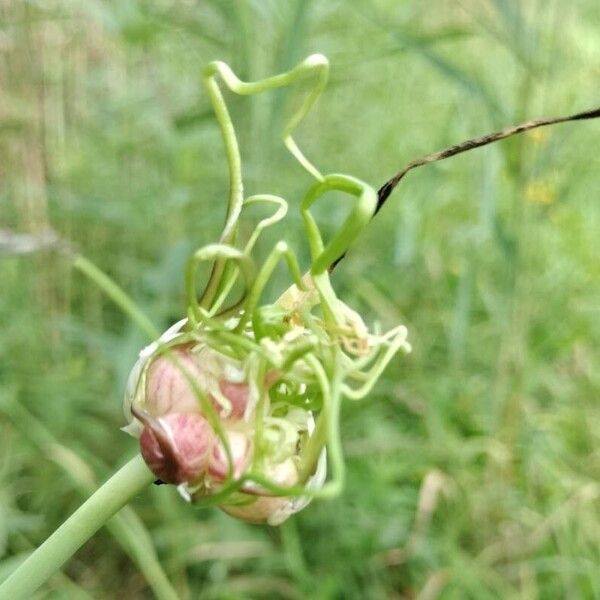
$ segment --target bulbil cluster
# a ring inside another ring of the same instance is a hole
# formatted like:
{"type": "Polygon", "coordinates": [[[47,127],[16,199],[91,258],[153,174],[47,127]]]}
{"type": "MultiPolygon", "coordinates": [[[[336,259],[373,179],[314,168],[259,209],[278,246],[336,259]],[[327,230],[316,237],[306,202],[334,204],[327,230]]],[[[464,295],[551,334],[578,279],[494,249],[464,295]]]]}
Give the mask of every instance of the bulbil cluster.
{"type": "MultiPolygon", "coordinates": [[[[139,437],[141,453],[148,466],[162,483],[176,484],[184,497],[192,501],[217,495],[229,484],[242,482],[220,505],[226,512],[247,521],[277,524],[307,504],[309,498],[292,498],[274,495],[273,491],[256,484],[251,477],[245,482],[242,477],[252,472],[268,480],[273,487],[289,488],[299,483],[304,449],[308,438],[315,428],[312,413],[298,405],[283,406],[281,402],[273,404],[269,393],[273,386],[285,387],[281,373],[272,368],[262,375],[259,386],[246,367],[256,360],[237,360],[210,347],[197,333],[178,331],[187,324],[182,321],[169,330],[156,342],[143,350],[131,374],[127,389],[125,410],[130,422],[126,430],[139,437]]],[[[324,453],[308,478],[312,487],[321,487],[325,477],[325,457],[324,453]]]]}

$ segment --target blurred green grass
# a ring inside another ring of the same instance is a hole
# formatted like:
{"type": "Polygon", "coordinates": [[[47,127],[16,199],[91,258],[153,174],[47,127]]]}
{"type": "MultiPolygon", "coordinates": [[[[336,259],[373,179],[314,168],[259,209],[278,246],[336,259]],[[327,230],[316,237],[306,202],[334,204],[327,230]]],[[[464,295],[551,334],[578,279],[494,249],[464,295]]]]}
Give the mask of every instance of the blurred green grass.
{"type": "MultiPolygon", "coordinates": [[[[599,598],[600,470],[599,438],[600,284],[599,123],[570,124],[512,140],[415,172],[406,179],[334,276],[344,298],[372,321],[407,324],[415,352],[394,362],[367,402],[344,405],[343,436],[350,474],[342,497],[315,504],[279,530],[243,525],[215,511],[198,511],[183,504],[172,489],[152,488],[133,503],[154,542],[163,565],[182,598],[599,598]]],[[[407,161],[429,151],[531,117],[564,114],[599,105],[600,7],[595,1],[481,0],[455,2],[372,0],[206,1],[8,1],[0,5],[0,228],[31,234],[50,226],[117,280],[160,327],[165,327],[184,312],[182,269],[187,253],[216,238],[222,223],[227,185],[222,143],[198,79],[203,65],[216,57],[230,62],[243,78],[254,79],[285,69],[312,52],[324,52],[332,61],[332,82],[297,137],[310,158],[325,172],[344,171],[380,185],[407,161]]],[[[18,406],[26,408],[56,441],[88,463],[99,481],[135,451],[135,442],[120,432],[123,382],[144,339],[116,309],[54,253],[0,257],[0,580],[16,561],[44,539],[81,501],[77,480],[58,462],[18,406]]],[[[241,136],[247,192],[279,192],[290,199],[292,216],[278,232],[306,257],[297,205],[309,180],[282,148],[279,138],[286,95],[228,99],[241,136]]],[[[38,597],[146,598],[151,593],[128,555],[105,530],[87,544],[38,597]]],[[[319,213],[325,231],[334,229],[342,213],[335,207],[319,213]]]]}

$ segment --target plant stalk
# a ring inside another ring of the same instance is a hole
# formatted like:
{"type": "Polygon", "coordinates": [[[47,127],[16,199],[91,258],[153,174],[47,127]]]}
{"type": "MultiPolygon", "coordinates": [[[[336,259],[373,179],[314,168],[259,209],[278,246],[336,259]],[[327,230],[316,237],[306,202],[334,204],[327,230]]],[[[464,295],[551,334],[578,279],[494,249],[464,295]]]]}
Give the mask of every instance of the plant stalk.
{"type": "Polygon", "coordinates": [[[154,476],[145,464],[141,456],[137,455],[117,472],[104,484],[8,577],[0,586],[0,600],[18,600],[31,598],[33,593],[51,577],[84,543],[137,494],[154,480],[154,476]]]}

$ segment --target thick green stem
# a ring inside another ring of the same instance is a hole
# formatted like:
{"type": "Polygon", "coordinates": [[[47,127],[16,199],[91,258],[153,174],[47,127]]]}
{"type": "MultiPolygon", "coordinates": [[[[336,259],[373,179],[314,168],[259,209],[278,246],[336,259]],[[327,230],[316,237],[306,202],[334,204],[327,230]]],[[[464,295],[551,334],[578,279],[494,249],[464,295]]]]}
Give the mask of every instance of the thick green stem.
{"type": "MultiPolygon", "coordinates": [[[[138,516],[131,507],[125,507],[107,523],[107,529],[130,557],[147,581],[157,600],[178,600],[178,595],[166,576],[157,556],[150,536],[138,516]]],[[[97,484],[91,467],[73,451],[59,443],[44,425],[20,403],[13,399],[11,401],[1,402],[0,407],[13,422],[15,426],[21,429],[21,433],[30,439],[48,459],[52,461],[67,474],[83,497],[87,497],[96,490],[97,484]]]]}
{"type": "Polygon", "coordinates": [[[124,466],[103,485],[37,549],[16,569],[0,587],[0,600],[17,600],[29,598],[42,585],[99,529],[137,494],[152,482],[154,477],[139,454],[124,466]]]}

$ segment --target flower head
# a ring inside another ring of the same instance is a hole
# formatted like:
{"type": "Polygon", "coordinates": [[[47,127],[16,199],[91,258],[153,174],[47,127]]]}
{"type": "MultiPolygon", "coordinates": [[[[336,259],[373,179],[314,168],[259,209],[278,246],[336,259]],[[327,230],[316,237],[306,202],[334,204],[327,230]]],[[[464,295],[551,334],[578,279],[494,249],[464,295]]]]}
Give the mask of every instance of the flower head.
{"type": "Polygon", "coordinates": [[[301,152],[291,134],[323,89],[328,75],[328,61],[321,55],[312,55],[289,72],[250,84],[241,82],[226,64],[216,60],[204,70],[204,81],[223,135],[232,179],[225,224],[219,242],[195,250],[186,267],[187,319],[180,321],[142,352],[129,378],[125,401],[126,431],[140,438],[142,455],[153,472],[163,481],[177,484],[184,498],[197,503],[216,503],[228,513],[246,521],[276,524],[305,507],[313,497],[330,495],[340,490],[345,476],[340,439],[341,398],[359,399],[367,396],[389,361],[400,350],[409,351],[405,327],[399,326],[386,333],[371,332],[359,314],[337,297],[328,273],[372,217],[377,207],[377,194],[366,182],[341,174],[322,175],[301,152]],[[217,77],[234,92],[248,94],[302,81],[314,84],[285,128],[284,141],[291,153],[316,180],[306,193],[300,207],[311,257],[309,270],[303,277],[296,257],[285,241],[278,241],[259,268],[252,258],[253,248],[262,231],[286,217],[286,200],[268,193],[244,198],[238,146],[230,116],[217,83],[217,77]],[[316,201],[333,190],[353,202],[346,218],[325,244],[310,209],[316,201]],[[237,247],[240,218],[247,206],[258,203],[276,208],[274,212],[259,222],[243,247],[237,247]],[[286,265],[293,284],[273,303],[261,303],[271,277],[280,261],[286,265]],[[198,265],[211,262],[210,276],[203,292],[198,294],[196,284],[198,265]]]}

